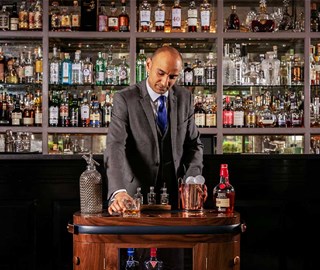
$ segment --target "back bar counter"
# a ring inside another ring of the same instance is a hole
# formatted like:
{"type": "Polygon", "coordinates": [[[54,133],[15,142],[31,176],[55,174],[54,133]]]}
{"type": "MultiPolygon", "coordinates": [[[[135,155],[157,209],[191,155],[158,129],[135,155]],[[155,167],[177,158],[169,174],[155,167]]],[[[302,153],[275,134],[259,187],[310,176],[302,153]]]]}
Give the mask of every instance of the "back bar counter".
{"type": "MultiPolygon", "coordinates": [[[[320,188],[319,173],[320,155],[205,155],[204,160],[204,175],[208,188],[209,196],[204,209],[212,209],[212,188],[219,180],[220,163],[227,163],[229,167],[230,181],[236,192],[235,210],[241,214],[241,221],[248,225],[246,232],[241,235],[240,256],[240,270],[247,270],[285,270],[318,269],[318,251],[312,246],[320,242],[320,235],[314,221],[320,212],[319,192],[320,188]]],[[[35,155],[30,154],[12,155],[0,155],[0,205],[1,209],[0,242],[0,270],[36,270],[40,269],[55,270],[73,270],[73,236],[68,232],[67,224],[73,223],[73,214],[80,210],[79,177],[86,168],[86,162],[81,156],[35,155]]],[[[104,175],[102,156],[98,155],[93,158],[101,164],[97,169],[104,175]]]]}

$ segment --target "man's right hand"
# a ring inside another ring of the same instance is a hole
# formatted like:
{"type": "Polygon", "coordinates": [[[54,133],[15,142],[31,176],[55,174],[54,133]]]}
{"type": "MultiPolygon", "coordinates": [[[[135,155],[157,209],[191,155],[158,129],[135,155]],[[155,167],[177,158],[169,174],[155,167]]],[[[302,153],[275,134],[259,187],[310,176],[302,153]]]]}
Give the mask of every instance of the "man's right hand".
{"type": "Polygon", "coordinates": [[[108,211],[111,216],[114,213],[123,213],[124,209],[125,211],[125,206],[124,202],[127,200],[131,201],[133,200],[131,196],[126,192],[119,192],[114,196],[114,200],[113,201],[108,208],[108,211]]]}

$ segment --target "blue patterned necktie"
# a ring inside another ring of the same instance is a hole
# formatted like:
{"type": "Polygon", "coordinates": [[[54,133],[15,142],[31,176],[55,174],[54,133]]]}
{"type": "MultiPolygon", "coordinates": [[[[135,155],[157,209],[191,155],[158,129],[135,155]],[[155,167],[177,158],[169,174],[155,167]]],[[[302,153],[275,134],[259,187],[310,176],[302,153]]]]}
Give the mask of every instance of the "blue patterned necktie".
{"type": "Polygon", "coordinates": [[[162,95],[158,98],[158,102],[160,103],[158,107],[157,118],[157,123],[162,133],[163,135],[167,127],[167,112],[165,104],[166,100],[166,97],[163,95],[162,95]]]}

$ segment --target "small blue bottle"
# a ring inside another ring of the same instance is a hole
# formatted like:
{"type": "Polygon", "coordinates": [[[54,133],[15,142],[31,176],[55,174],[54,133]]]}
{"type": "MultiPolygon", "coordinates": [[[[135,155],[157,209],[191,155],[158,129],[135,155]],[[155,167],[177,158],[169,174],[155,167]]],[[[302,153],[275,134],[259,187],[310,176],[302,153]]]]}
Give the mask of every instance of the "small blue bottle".
{"type": "Polygon", "coordinates": [[[136,261],[134,257],[134,248],[129,248],[128,247],[127,252],[128,257],[126,263],[125,270],[139,270],[139,261],[136,261]]]}

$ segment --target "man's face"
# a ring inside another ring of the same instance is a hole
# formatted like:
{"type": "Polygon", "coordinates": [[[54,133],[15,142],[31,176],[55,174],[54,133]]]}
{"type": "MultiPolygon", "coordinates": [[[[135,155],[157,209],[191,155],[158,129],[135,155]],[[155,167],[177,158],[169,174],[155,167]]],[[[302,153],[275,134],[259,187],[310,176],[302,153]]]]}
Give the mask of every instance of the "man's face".
{"type": "Polygon", "coordinates": [[[178,78],[179,74],[182,69],[182,63],[180,57],[172,55],[168,52],[162,52],[151,58],[147,58],[147,71],[149,75],[148,80],[150,86],[155,92],[159,94],[163,94],[169,90],[174,84],[178,78]]]}

